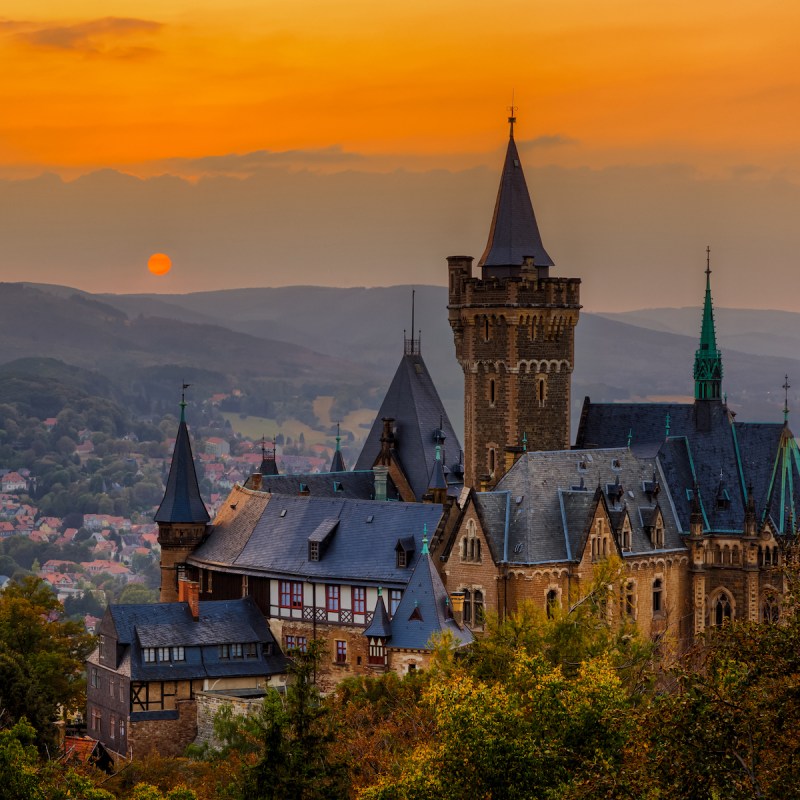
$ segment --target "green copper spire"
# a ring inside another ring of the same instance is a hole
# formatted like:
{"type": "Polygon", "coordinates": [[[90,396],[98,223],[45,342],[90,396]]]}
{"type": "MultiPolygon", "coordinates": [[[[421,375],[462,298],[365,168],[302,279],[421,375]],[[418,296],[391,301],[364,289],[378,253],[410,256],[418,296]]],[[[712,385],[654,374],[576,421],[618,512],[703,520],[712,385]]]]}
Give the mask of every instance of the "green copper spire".
{"type": "Polygon", "coordinates": [[[424,524],[424,528],[422,544],[422,548],[421,555],[429,555],[428,539],[427,534],[427,524],[424,524]]]}
{"type": "Polygon", "coordinates": [[[700,342],[700,345],[695,355],[694,371],[695,389],[695,400],[719,400],[721,396],[721,382],[723,371],[721,356],[716,344],[715,329],[710,284],[710,248],[707,249],[706,286],[700,342]]]}

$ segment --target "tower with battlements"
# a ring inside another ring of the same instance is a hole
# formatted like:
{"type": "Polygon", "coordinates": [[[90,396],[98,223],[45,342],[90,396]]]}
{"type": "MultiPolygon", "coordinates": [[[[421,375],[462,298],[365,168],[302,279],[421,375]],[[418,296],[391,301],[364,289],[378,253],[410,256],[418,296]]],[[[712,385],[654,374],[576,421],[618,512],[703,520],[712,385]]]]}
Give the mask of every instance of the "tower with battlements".
{"type": "Polygon", "coordinates": [[[524,450],[557,450],[569,447],[570,429],[571,376],[574,364],[574,330],[578,320],[580,279],[550,276],[554,264],[543,245],[514,138],[515,116],[509,117],[510,136],[486,248],[477,266],[480,275],[473,276],[472,256],[448,257],[449,285],[449,320],[454,334],[456,354],[464,372],[465,422],[465,485],[475,488],[492,488],[524,450]]]}

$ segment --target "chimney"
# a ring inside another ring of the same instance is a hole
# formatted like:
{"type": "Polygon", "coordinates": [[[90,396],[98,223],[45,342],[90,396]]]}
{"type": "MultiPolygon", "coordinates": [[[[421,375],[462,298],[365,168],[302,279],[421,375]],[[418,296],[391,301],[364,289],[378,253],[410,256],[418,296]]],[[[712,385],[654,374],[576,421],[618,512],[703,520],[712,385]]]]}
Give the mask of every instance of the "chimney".
{"type": "Polygon", "coordinates": [[[185,587],[186,598],[192,617],[195,622],[199,621],[199,583],[194,581],[184,581],[185,587]]]}
{"type": "Polygon", "coordinates": [[[260,491],[262,487],[262,474],[258,471],[251,474],[248,483],[248,488],[249,488],[255,491],[260,491]]]}
{"type": "Polygon", "coordinates": [[[454,619],[459,628],[463,628],[464,623],[463,616],[463,611],[465,595],[464,591],[459,591],[450,593],[450,600],[454,619]]]}
{"type": "Polygon", "coordinates": [[[373,468],[374,478],[374,499],[383,501],[387,500],[388,467],[375,465],[373,468]]]}
{"type": "Polygon", "coordinates": [[[186,587],[188,580],[184,577],[178,578],[178,602],[187,602],[187,596],[186,587]]]}

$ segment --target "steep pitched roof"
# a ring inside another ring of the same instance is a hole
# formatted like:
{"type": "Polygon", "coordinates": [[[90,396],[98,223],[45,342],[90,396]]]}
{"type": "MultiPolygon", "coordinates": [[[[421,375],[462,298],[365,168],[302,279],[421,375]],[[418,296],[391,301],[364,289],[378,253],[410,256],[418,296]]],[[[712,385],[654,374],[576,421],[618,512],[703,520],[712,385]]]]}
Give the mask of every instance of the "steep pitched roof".
{"type": "MultiPolygon", "coordinates": [[[[323,473],[264,476],[261,491],[284,495],[298,495],[302,483],[309,495],[321,497],[345,497],[355,499],[373,499],[375,492],[375,476],[371,469],[360,471],[348,471],[323,473]]],[[[390,500],[398,499],[397,491],[390,479],[387,486],[387,495],[390,500]]]]}
{"type": "Polygon", "coordinates": [[[252,598],[248,597],[237,600],[217,601],[204,601],[199,604],[199,621],[193,619],[187,603],[180,602],[148,604],[110,605],[105,613],[112,621],[119,644],[130,648],[130,678],[136,679],[158,680],[163,679],[176,680],[214,675],[275,673],[285,671],[285,658],[279,653],[239,664],[220,664],[196,663],[144,664],[141,657],[141,648],[166,646],[204,647],[236,643],[259,642],[272,645],[274,653],[276,643],[264,618],[252,598]]]}
{"type": "MultiPolygon", "coordinates": [[[[433,473],[438,434],[444,433],[445,464],[455,465],[459,460],[461,446],[419,350],[404,354],[355,465],[354,470],[371,470],[380,454],[384,418],[395,419],[395,454],[417,500],[421,499],[430,487],[429,481],[433,473]]],[[[454,470],[446,471],[450,486],[461,486],[461,478],[454,470]]]]}
{"type": "Polygon", "coordinates": [[[192,452],[188,431],[182,410],[177,436],[164,496],[154,518],[156,522],[171,523],[207,523],[210,517],[201,497],[192,452]]]}
{"type": "MultiPolygon", "coordinates": [[[[416,553],[421,549],[421,532],[425,526],[431,531],[436,530],[442,515],[442,507],[435,504],[405,503],[305,496],[261,495],[265,500],[259,510],[246,503],[242,505],[243,520],[239,523],[236,511],[220,525],[215,523],[208,538],[189,558],[190,563],[209,568],[220,567],[229,572],[281,576],[296,576],[312,580],[403,587],[408,580],[409,568],[397,567],[395,549],[398,539],[413,535],[417,542],[416,553]],[[319,562],[309,560],[308,536],[324,521],[338,519],[336,531],[319,562]]],[[[232,498],[241,496],[249,490],[239,490],[232,498]]]]}
{"type": "Polygon", "coordinates": [[[535,266],[548,267],[554,263],[544,248],[514,138],[512,127],[487,244],[477,266],[483,267],[485,277],[494,267],[519,268],[523,263],[524,257],[533,256],[535,266]]]}
{"type": "Polygon", "coordinates": [[[449,605],[447,592],[425,545],[398,606],[391,620],[391,636],[386,645],[393,649],[406,649],[423,650],[428,649],[432,635],[447,631],[451,633],[459,646],[470,643],[474,637],[468,628],[458,626],[453,618],[449,605]]]}
{"type": "Polygon", "coordinates": [[[593,404],[586,402],[576,443],[580,447],[624,447],[630,439],[634,451],[641,447],[656,452],[674,503],[681,529],[688,532],[691,497],[697,485],[705,530],[724,532],[742,530],[748,493],[751,486],[759,521],[770,518],[778,531],[784,529],[787,510],[791,505],[796,520],[800,509],[800,497],[788,497],[781,487],[800,486],[800,466],[794,458],[786,460],[786,468],[793,478],[782,482],[771,479],[788,443],[782,423],[739,423],[721,402],[702,402],[707,408],[706,424],[698,426],[696,403],[645,404],[593,404]],[[669,417],[669,437],[666,436],[666,418],[669,417]],[[725,492],[728,502],[718,502],[725,492]]]}
{"type": "MultiPolygon", "coordinates": [[[[652,552],[654,548],[638,510],[653,508],[655,501],[651,493],[654,472],[660,475],[655,457],[642,458],[626,448],[586,451],[554,451],[525,453],[499,482],[495,492],[476,495],[483,507],[482,519],[494,553],[504,553],[509,564],[531,564],[580,560],[588,524],[600,498],[595,487],[613,487],[612,497],[603,489],[609,514],[627,509],[632,529],[631,554],[652,552]],[[498,496],[493,511],[486,501],[490,495],[498,496]],[[508,502],[508,514],[502,513],[502,505],[508,502]],[[623,490],[621,495],[616,491],[618,484],[623,490]]],[[[664,524],[664,549],[683,549],[678,523],[669,502],[661,501],[664,524]]]]}

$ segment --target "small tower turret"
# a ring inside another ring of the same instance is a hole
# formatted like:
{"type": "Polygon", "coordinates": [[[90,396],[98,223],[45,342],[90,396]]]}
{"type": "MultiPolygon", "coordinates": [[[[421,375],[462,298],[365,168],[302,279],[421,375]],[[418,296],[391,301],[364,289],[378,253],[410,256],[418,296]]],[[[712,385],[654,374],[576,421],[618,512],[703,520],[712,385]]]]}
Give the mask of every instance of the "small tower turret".
{"type": "Polygon", "coordinates": [[[180,421],[164,496],[154,518],[158,526],[158,541],[161,548],[161,579],[160,602],[173,602],[178,600],[178,577],[189,555],[205,538],[210,518],[200,493],[185,416],[185,391],[188,385],[184,384],[182,389],[180,421]]]}
{"type": "Polygon", "coordinates": [[[346,471],[346,467],[340,447],[341,438],[340,431],[340,426],[338,422],[337,423],[336,447],[329,470],[331,472],[342,472],[346,471]]]}

